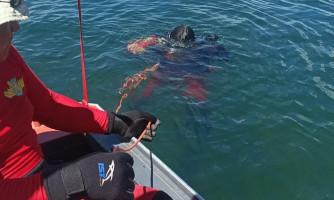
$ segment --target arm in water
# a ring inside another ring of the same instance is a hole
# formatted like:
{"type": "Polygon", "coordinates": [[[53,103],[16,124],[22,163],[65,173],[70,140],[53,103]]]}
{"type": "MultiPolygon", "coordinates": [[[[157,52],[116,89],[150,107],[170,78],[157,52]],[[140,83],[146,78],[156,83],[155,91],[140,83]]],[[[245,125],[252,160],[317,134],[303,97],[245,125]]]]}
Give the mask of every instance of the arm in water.
{"type": "Polygon", "coordinates": [[[127,49],[130,53],[135,54],[140,54],[144,53],[149,46],[153,46],[158,44],[162,44],[165,39],[162,37],[158,37],[155,35],[151,35],[151,36],[133,41],[129,42],[128,46],[127,44],[127,49]]]}

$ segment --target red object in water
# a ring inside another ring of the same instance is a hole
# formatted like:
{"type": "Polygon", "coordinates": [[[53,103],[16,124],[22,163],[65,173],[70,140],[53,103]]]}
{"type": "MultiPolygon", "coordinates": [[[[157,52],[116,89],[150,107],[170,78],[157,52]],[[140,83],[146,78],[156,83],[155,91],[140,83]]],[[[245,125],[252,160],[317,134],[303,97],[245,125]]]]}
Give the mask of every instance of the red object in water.
{"type": "Polygon", "coordinates": [[[208,91],[205,89],[204,88],[202,84],[196,80],[191,79],[187,81],[187,92],[185,92],[186,97],[187,96],[190,96],[196,98],[197,100],[202,101],[207,100],[208,96],[208,91]]]}

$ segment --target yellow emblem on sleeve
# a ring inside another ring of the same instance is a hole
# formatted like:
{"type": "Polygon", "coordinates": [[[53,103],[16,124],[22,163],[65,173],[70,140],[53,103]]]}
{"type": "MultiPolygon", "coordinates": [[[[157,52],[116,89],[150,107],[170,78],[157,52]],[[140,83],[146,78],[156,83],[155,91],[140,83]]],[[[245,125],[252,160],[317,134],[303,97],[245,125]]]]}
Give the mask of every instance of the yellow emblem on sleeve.
{"type": "Polygon", "coordinates": [[[9,98],[11,98],[15,96],[21,96],[23,93],[24,82],[23,78],[22,78],[18,80],[16,78],[12,78],[12,79],[7,82],[7,83],[9,87],[4,93],[5,96],[9,98]]]}

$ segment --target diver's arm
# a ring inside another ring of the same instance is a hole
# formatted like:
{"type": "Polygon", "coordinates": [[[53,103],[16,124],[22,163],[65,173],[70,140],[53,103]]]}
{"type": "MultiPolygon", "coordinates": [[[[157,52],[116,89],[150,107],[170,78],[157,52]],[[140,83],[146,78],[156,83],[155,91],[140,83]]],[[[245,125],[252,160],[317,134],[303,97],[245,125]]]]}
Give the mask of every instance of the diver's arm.
{"type": "Polygon", "coordinates": [[[223,44],[219,44],[216,46],[218,54],[217,56],[220,57],[218,58],[223,60],[226,61],[230,61],[230,53],[227,49],[223,44]]]}
{"type": "Polygon", "coordinates": [[[149,37],[136,40],[134,42],[130,42],[127,46],[127,50],[131,53],[135,54],[139,54],[144,53],[147,47],[155,45],[159,43],[160,39],[155,35],[154,35],[149,36],[149,37]]]}
{"type": "Polygon", "coordinates": [[[205,44],[203,45],[207,45],[207,50],[212,56],[216,56],[223,60],[227,61],[231,60],[229,58],[229,53],[228,51],[223,44],[218,43],[218,39],[219,37],[215,34],[210,34],[206,36],[205,35],[204,41],[205,39],[205,44]]]}

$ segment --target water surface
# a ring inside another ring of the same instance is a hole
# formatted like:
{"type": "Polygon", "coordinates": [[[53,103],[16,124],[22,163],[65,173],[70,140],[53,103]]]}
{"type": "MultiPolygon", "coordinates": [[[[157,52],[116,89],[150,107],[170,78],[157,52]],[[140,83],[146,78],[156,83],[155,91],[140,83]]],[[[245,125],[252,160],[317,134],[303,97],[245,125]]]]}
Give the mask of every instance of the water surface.
{"type": "MultiPolygon", "coordinates": [[[[171,0],[166,2],[142,0],[97,1],[91,0],[83,0],[82,5],[84,38],[90,102],[99,103],[104,109],[115,110],[119,100],[118,90],[123,83],[124,78],[155,64],[156,60],[145,57],[131,55],[125,51],[128,41],[153,34],[164,34],[181,24],[190,25],[195,31],[198,37],[211,33],[217,34],[220,42],[230,51],[231,62],[216,60],[211,64],[215,71],[208,76],[208,88],[210,96],[207,102],[199,102],[183,95],[183,91],[170,85],[161,86],[148,98],[142,98],[142,93],[146,81],[135,90],[135,97],[125,101],[122,110],[141,109],[156,114],[163,123],[159,129],[159,134],[152,143],[146,145],[192,187],[206,199],[252,200],[267,199],[296,199],[309,200],[334,198],[333,182],[334,178],[334,133],[334,110],[333,106],[334,94],[333,76],[334,72],[334,1],[264,1],[260,0],[242,1],[229,0],[225,1],[171,0]],[[207,110],[207,114],[200,113],[204,106],[207,110]]],[[[49,88],[78,100],[82,100],[79,36],[77,6],[76,1],[55,0],[35,1],[28,1],[31,14],[30,20],[22,23],[20,32],[15,35],[14,43],[30,66],[49,88]]]]}

